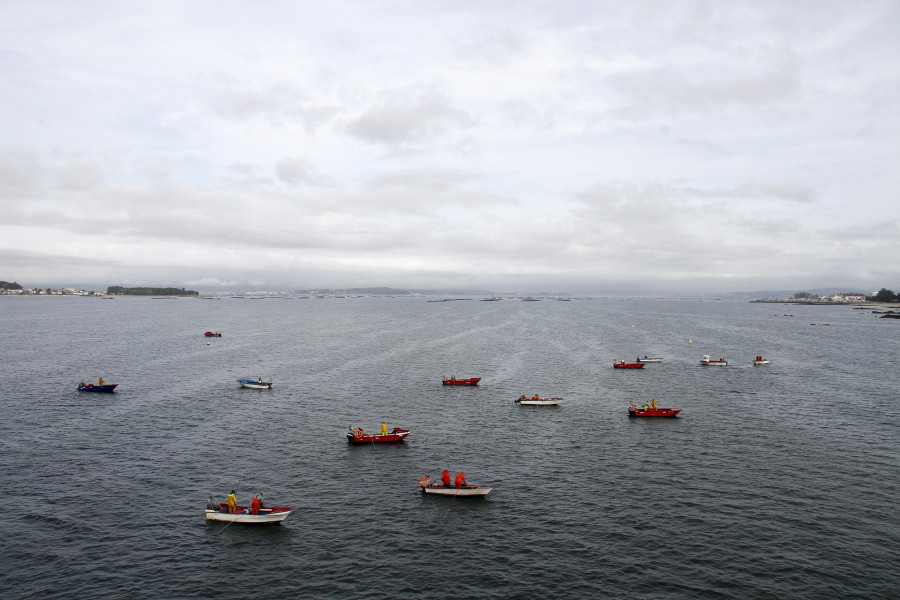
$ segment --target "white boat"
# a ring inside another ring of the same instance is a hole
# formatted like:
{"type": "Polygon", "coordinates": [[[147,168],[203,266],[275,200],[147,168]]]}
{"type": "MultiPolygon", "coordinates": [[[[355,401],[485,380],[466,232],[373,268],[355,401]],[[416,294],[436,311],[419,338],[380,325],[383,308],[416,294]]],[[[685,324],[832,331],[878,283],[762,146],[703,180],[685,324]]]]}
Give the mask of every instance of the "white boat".
{"type": "Polygon", "coordinates": [[[238,506],[237,511],[233,513],[229,513],[226,504],[219,504],[217,509],[205,508],[205,516],[208,521],[231,522],[239,524],[256,524],[279,523],[285,519],[290,513],[291,509],[287,507],[259,508],[258,514],[251,514],[251,507],[238,506]]]}
{"type": "Polygon", "coordinates": [[[653,363],[662,362],[663,358],[657,357],[650,357],[645,355],[643,358],[638,358],[637,357],[636,362],[647,363],[653,363]]]}
{"type": "Polygon", "coordinates": [[[757,357],[754,361],[753,365],[763,365],[770,364],[769,360],[762,357],[757,357]]]}
{"type": "Polygon", "coordinates": [[[434,484],[422,487],[423,493],[428,494],[441,495],[459,497],[471,497],[486,496],[493,488],[485,486],[469,485],[463,486],[459,488],[453,487],[444,487],[440,484],[434,484]]]}
{"type": "Polygon", "coordinates": [[[252,380],[254,379],[240,379],[236,380],[241,384],[241,387],[255,389],[272,389],[272,381],[264,382],[260,379],[252,380]]]}
{"type": "Polygon", "coordinates": [[[724,358],[716,359],[711,359],[710,355],[704,355],[703,359],[699,360],[701,365],[710,366],[727,366],[727,362],[724,358]]]}
{"type": "Polygon", "coordinates": [[[546,398],[542,398],[538,395],[528,398],[523,395],[521,397],[515,400],[515,402],[524,405],[554,406],[559,404],[562,399],[561,397],[546,398]]]}

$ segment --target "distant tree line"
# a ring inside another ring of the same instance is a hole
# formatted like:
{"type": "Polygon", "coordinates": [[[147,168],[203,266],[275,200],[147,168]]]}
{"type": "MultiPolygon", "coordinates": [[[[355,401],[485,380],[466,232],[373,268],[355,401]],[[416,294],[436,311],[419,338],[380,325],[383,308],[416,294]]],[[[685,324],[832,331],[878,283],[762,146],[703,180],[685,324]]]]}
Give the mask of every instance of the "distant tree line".
{"type": "Polygon", "coordinates": [[[199,295],[198,291],[175,288],[143,287],[132,287],[128,288],[120,286],[109,286],[107,289],[107,294],[150,296],[174,296],[199,295]]]}
{"type": "Polygon", "coordinates": [[[900,297],[891,290],[883,288],[874,295],[872,296],[867,296],[867,301],[878,302],[900,302],[900,297]]]}
{"type": "Polygon", "coordinates": [[[21,290],[22,286],[15,282],[0,281],[0,289],[15,290],[21,290]]]}

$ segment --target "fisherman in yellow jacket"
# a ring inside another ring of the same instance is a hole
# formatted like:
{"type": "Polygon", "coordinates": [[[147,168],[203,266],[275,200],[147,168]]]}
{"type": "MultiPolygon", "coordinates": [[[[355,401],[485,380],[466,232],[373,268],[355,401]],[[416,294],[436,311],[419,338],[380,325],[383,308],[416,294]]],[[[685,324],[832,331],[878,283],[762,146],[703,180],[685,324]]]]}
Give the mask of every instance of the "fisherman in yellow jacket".
{"type": "Polygon", "coordinates": [[[381,429],[382,433],[382,436],[387,436],[388,434],[388,429],[386,423],[383,422],[382,425],[381,429]]]}
{"type": "Polygon", "coordinates": [[[228,507],[228,513],[235,513],[237,510],[237,504],[235,492],[236,491],[232,490],[227,499],[228,507]]]}

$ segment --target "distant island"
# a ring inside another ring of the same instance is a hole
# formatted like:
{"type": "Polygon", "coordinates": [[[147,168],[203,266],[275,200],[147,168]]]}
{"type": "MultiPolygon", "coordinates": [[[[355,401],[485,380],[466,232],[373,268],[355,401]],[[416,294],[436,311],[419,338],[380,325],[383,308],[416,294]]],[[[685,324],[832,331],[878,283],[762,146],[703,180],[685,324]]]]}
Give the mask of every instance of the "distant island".
{"type": "Polygon", "coordinates": [[[109,286],[106,293],[109,295],[123,295],[146,296],[198,296],[200,292],[193,290],[186,290],[185,288],[139,287],[133,287],[129,288],[118,286],[109,286]]]}

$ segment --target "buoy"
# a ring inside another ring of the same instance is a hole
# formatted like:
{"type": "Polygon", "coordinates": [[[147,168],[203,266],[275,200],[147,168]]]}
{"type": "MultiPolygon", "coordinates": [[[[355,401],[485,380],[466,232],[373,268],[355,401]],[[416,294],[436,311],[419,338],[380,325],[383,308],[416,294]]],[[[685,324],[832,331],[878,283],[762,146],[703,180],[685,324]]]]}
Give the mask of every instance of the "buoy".
{"type": "Polygon", "coordinates": [[[692,343],[692,340],[689,340],[689,344],[692,343]]]}
{"type": "Polygon", "coordinates": [[[207,342],[207,345],[210,345],[210,342],[207,342]]]}

